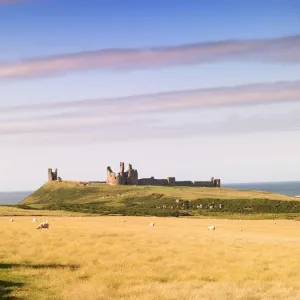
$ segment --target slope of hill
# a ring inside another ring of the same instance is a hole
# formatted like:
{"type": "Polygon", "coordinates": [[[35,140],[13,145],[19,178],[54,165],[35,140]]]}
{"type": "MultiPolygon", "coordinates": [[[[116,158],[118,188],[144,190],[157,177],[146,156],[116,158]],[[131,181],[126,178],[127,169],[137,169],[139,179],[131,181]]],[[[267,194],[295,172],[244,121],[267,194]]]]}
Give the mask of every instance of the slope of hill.
{"type": "Polygon", "coordinates": [[[80,216],[84,215],[84,214],[77,212],[64,211],[54,210],[45,210],[31,209],[27,207],[24,208],[16,206],[8,205],[0,205],[0,217],[7,216],[14,216],[12,217],[21,216],[33,216],[37,217],[46,216],[80,216]]]}
{"type": "Polygon", "coordinates": [[[63,210],[88,213],[93,213],[105,215],[117,214],[126,215],[149,215],[168,216],[191,215],[205,215],[239,213],[245,214],[270,213],[300,213],[300,203],[299,198],[258,191],[246,191],[221,188],[168,187],[144,186],[111,186],[104,184],[95,184],[83,185],[78,182],[51,182],[46,184],[32,194],[20,203],[20,207],[50,210],[63,210]]]}

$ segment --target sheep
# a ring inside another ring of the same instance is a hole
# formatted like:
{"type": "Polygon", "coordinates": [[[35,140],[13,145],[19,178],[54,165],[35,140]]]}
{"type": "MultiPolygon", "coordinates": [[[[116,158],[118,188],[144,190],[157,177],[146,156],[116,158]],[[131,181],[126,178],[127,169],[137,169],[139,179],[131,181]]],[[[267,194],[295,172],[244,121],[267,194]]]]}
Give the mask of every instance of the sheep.
{"type": "Polygon", "coordinates": [[[33,217],[32,222],[37,222],[38,221],[35,217],[34,219],[33,217]]]}
{"type": "Polygon", "coordinates": [[[14,222],[14,219],[12,218],[11,217],[10,222],[14,222]]]}
{"type": "Polygon", "coordinates": [[[44,221],[46,222],[40,224],[37,228],[37,229],[41,229],[45,228],[49,229],[49,225],[48,221],[44,221]]]}
{"type": "Polygon", "coordinates": [[[148,225],[151,227],[155,226],[155,224],[156,223],[152,222],[148,225]]]}
{"type": "Polygon", "coordinates": [[[208,229],[206,230],[215,230],[215,226],[210,226],[206,228],[208,229]]]}

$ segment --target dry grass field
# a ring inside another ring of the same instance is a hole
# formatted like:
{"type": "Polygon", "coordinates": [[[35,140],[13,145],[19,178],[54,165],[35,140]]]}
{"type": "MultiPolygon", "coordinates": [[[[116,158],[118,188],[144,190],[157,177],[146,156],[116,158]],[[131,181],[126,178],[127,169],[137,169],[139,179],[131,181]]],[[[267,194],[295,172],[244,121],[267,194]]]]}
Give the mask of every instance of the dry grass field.
{"type": "Polygon", "coordinates": [[[283,220],[269,221],[195,219],[175,218],[125,217],[42,217],[41,221],[48,218],[51,229],[35,230],[37,224],[32,222],[32,217],[15,217],[15,222],[9,222],[9,217],[0,217],[0,299],[51,299],[74,300],[143,299],[147,300],[172,299],[243,299],[247,300],[264,299],[300,299],[300,225],[299,221],[283,220]],[[216,231],[205,230],[210,225],[216,225],[216,231]],[[156,222],[154,227],[148,226],[151,221],[156,222]]]}

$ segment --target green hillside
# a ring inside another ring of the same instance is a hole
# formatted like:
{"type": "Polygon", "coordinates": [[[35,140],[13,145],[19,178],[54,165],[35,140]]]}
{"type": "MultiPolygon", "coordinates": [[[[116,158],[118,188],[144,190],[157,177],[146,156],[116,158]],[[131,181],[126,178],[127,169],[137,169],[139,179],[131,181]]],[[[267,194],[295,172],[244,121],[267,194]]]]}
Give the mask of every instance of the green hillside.
{"type": "Polygon", "coordinates": [[[33,216],[37,217],[44,216],[83,216],[84,214],[77,212],[68,211],[60,210],[45,210],[31,209],[27,207],[24,207],[24,208],[12,205],[0,205],[0,217],[7,216],[33,216]]]}
{"type": "Polygon", "coordinates": [[[197,215],[242,214],[268,214],[291,213],[300,213],[300,203],[299,198],[259,191],[244,191],[221,188],[179,187],[134,186],[111,186],[104,184],[95,184],[83,185],[78,182],[50,182],[43,186],[19,204],[20,207],[49,210],[61,210],[106,215],[118,214],[125,215],[151,215],[164,216],[197,215]]]}

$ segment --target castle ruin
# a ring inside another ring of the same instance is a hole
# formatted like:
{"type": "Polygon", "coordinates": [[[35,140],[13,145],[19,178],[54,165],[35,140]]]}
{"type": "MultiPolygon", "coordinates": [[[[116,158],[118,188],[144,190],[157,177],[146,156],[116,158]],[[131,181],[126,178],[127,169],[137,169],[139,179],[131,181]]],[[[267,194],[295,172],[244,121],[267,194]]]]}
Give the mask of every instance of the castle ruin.
{"type": "Polygon", "coordinates": [[[141,185],[164,186],[180,186],[203,187],[221,187],[221,179],[216,179],[215,180],[213,176],[210,181],[176,181],[176,177],[168,177],[165,179],[157,179],[153,177],[147,178],[138,179],[138,174],[137,170],[132,169],[132,165],[130,163],[128,171],[124,172],[124,164],[122,161],[120,164],[120,171],[117,175],[112,171],[111,167],[107,167],[107,176],[106,183],[110,185],[141,185]]]}
{"type": "Polygon", "coordinates": [[[110,185],[138,185],[138,174],[137,170],[133,169],[131,164],[129,164],[129,168],[125,173],[124,168],[124,164],[122,161],[120,164],[120,172],[117,173],[117,175],[112,171],[111,167],[107,167],[107,176],[106,183],[110,185]]]}
{"type": "Polygon", "coordinates": [[[59,180],[58,179],[58,170],[56,169],[53,171],[50,167],[48,170],[48,182],[55,181],[59,180]]]}
{"type": "MultiPolygon", "coordinates": [[[[157,179],[153,177],[147,178],[143,178],[139,179],[137,170],[132,168],[132,166],[130,163],[127,171],[125,171],[124,166],[124,162],[120,162],[120,170],[117,174],[113,172],[110,166],[107,167],[107,173],[105,182],[98,181],[88,182],[84,182],[84,185],[91,183],[105,183],[109,185],[139,185],[162,186],[178,186],[201,187],[221,187],[221,180],[212,178],[208,181],[176,181],[176,177],[168,177],[165,179],[157,179]]],[[[52,170],[50,167],[48,170],[48,182],[57,181],[62,183],[62,179],[58,175],[58,169],[52,170]]]]}

